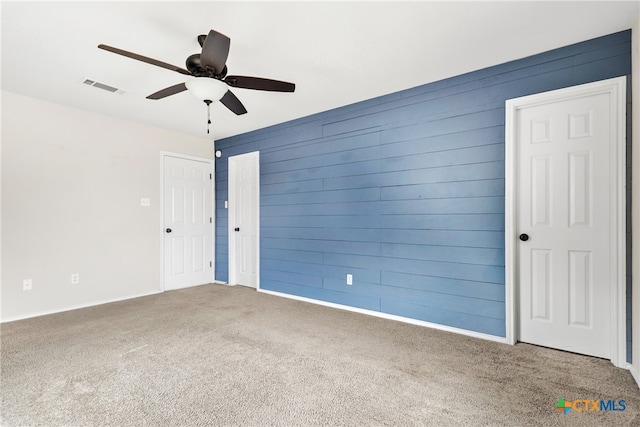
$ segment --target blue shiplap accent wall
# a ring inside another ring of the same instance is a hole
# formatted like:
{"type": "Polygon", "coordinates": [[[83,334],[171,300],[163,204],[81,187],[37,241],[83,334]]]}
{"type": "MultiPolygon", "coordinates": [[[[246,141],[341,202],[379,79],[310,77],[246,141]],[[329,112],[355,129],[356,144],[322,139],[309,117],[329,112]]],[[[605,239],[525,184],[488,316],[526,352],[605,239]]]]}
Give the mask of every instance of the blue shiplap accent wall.
{"type": "Polygon", "coordinates": [[[216,164],[216,279],[228,281],[227,212],[223,205],[228,196],[228,156],[260,150],[261,258],[261,288],[360,308],[364,308],[498,336],[505,336],[504,205],[504,105],[506,99],[631,74],[631,45],[630,30],[540,54],[215,142],[224,155],[216,164]],[[346,273],[353,273],[354,285],[346,286],[346,273]]]}

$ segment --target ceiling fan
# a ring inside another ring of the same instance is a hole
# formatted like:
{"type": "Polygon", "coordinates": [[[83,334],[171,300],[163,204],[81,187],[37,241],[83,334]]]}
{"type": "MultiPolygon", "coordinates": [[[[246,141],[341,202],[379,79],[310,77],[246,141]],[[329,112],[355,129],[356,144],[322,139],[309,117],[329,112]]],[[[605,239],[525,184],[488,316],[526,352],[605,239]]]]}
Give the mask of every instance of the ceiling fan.
{"type": "Polygon", "coordinates": [[[286,92],[294,92],[295,84],[287,82],[257,77],[234,75],[227,75],[226,61],[228,56],[230,45],[230,38],[225,35],[211,29],[207,35],[200,35],[196,38],[202,49],[200,53],[190,55],[186,61],[186,69],[151,58],[99,43],[98,48],[190,76],[196,78],[160,90],[146,97],[148,99],[157,100],[188,90],[208,105],[218,100],[236,115],[246,114],[247,110],[238,98],[227,87],[232,87],[267,91],[286,92]]]}

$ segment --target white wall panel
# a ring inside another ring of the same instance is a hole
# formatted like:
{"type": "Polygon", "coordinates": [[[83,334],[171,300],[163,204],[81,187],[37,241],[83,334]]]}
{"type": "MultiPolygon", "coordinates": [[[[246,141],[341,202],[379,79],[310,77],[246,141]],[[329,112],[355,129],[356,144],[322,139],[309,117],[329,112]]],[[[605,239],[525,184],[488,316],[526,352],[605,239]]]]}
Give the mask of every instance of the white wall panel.
{"type": "Polygon", "coordinates": [[[211,141],[59,105],[2,91],[2,251],[1,319],[6,321],[153,293],[161,290],[161,260],[160,151],[168,151],[213,159],[213,145],[211,141]],[[22,280],[33,279],[33,290],[22,291],[22,280]],[[72,286],[69,276],[78,272],[81,282],[72,286]],[[141,206],[140,198],[150,198],[150,206],[141,206]]]}

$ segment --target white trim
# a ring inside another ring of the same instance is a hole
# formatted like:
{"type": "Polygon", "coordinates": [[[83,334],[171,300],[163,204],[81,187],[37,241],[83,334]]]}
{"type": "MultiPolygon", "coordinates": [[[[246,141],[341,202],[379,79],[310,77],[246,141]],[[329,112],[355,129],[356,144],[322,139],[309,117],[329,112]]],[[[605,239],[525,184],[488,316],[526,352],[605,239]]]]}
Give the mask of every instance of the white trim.
{"type": "Polygon", "coordinates": [[[256,161],[256,194],[255,198],[256,206],[256,254],[255,256],[256,262],[256,290],[260,291],[260,182],[261,184],[260,168],[259,151],[255,151],[256,161]]]}
{"type": "MultiPolygon", "coordinates": [[[[631,208],[632,214],[631,230],[633,234],[631,251],[635,261],[632,265],[632,327],[632,373],[636,382],[640,388],[640,261],[640,235],[638,231],[640,227],[640,152],[640,109],[640,82],[638,78],[633,78],[631,82],[632,88],[632,116],[631,120],[632,132],[632,168],[631,172],[632,176],[632,204],[631,208]]],[[[632,46],[631,50],[632,76],[640,76],[640,10],[632,27],[632,46]]]]}
{"type": "Polygon", "coordinates": [[[232,201],[231,193],[232,189],[232,162],[240,158],[245,158],[254,159],[256,167],[256,192],[255,196],[256,214],[256,245],[255,249],[256,271],[256,289],[260,291],[260,170],[259,151],[255,151],[228,157],[228,252],[228,284],[233,286],[237,284],[236,271],[236,244],[234,230],[234,225],[231,220],[235,215],[235,205],[232,201]]]}
{"type": "Polygon", "coordinates": [[[210,165],[210,169],[212,185],[212,218],[211,239],[212,243],[211,252],[212,264],[210,282],[215,281],[215,226],[216,222],[215,205],[215,162],[213,159],[166,151],[160,151],[160,231],[161,235],[160,242],[160,258],[161,262],[160,269],[160,292],[166,291],[165,280],[164,226],[165,222],[164,213],[164,161],[165,157],[170,157],[207,163],[210,165]]]}
{"type": "Polygon", "coordinates": [[[627,346],[626,339],[626,237],[626,102],[626,91],[627,77],[620,77],[616,79],[610,79],[612,100],[612,107],[611,117],[613,126],[612,135],[618,143],[612,147],[611,167],[614,172],[616,182],[611,185],[611,214],[614,219],[611,229],[611,250],[612,263],[617,262],[613,269],[612,280],[617,281],[618,285],[612,288],[612,307],[615,311],[611,312],[611,323],[616,326],[611,335],[612,355],[612,363],[619,367],[626,367],[626,355],[627,346]]]}
{"type": "Polygon", "coordinates": [[[632,376],[636,382],[639,387],[640,385],[640,374],[639,374],[631,363],[627,363],[626,367],[630,372],[632,376]]]}
{"type": "Polygon", "coordinates": [[[601,81],[508,100],[506,101],[505,142],[505,275],[506,341],[513,345],[518,339],[517,313],[518,299],[516,282],[517,278],[516,239],[516,181],[515,164],[517,156],[515,120],[517,111],[522,108],[556,102],[580,96],[587,96],[606,93],[610,94],[611,104],[612,123],[611,168],[612,174],[610,207],[612,222],[610,233],[610,251],[612,263],[611,282],[617,284],[611,288],[611,362],[618,367],[626,367],[626,306],[625,302],[626,288],[626,184],[625,180],[626,168],[626,76],[601,81]]]}
{"type": "Polygon", "coordinates": [[[161,157],[164,158],[164,156],[174,157],[177,158],[187,160],[199,161],[200,162],[209,163],[213,162],[213,159],[204,157],[201,157],[190,155],[185,154],[166,151],[162,150],[164,151],[160,151],[161,157]]]}
{"type": "Polygon", "coordinates": [[[285,298],[343,310],[372,316],[389,320],[399,321],[405,323],[421,326],[481,339],[505,344],[507,343],[505,338],[473,331],[448,326],[419,320],[391,314],[339,304],[329,302],[320,300],[262,289],[258,289],[259,292],[285,298]]]}
{"type": "Polygon", "coordinates": [[[232,202],[232,196],[233,192],[232,187],[232,160],[234,156],[230,156],[227,160],[227,179],[228,189],[227,202],[228,200],[227,209],[227,218],[228,228],[227,232],[228,236],[227,242],[228,252],[228,285],[234,286],[236,283],[236,247],[234,235],[233,236],[234,231],[232,225],[232,218],[235,213],[235,208],[232,202]]]}
{"type": "Polygon", "coordinates": [[[516,252],[514,248],[514,239],[517,231],[515,221],[517,211],[515,194],[516,190],[515,185],[516,178],[515,165],[516,154],[513,145],[516,140],[515,129],[514,123],[516,108],[507,99],[505,108],[506,112],[505,125],[505,320],[506,324],[505,333],[507,343],[512,345],[516,344],[518,338],[516,332],[519,328],[516,307],[518,300],[516,293],[516,252]]]}
{"type": "MultiPolygon", "coordinates": [[[[216,210],[216,160],[214,156],[211,160],[211,170],[212,212],[212,229],[211,244],[212,248],[211,257],[211,282],[215,284],[216,272],[216,227],[217,223],[216,210]]],[[[215,141],[213,144],[213,151],[215,154],[215,141]]]]}
{"type": "Polygon", "coordinates": [[[164,292],[161,290],[157,290],[146,293],[138,294],[130,296],[111,299],[90,303],[71,306],[62,309],[48,310],[12,317],[6,319],[2,319],[0,323],[5,323],[37,317],[54,314],[76,310],[122,301],[159,294],[164,292]]]}

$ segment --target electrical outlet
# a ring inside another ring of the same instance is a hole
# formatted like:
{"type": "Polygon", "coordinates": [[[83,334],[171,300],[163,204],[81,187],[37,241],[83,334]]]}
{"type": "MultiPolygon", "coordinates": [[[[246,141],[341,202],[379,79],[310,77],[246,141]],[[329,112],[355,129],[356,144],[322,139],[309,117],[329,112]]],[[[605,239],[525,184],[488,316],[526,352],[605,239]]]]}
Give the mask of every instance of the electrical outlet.
{"type": "Polygon", "coordinates": [[[71,275],[71,284],[78,284],[79,282],[79,274],[76,273],[71,275]]]}
{"type": "Polygon", "coordinates": [[[146,206],[144,207],[150,206],[150,199],[148,198],[141,198],[141,206],[146,206]]]}
{"type": "Polygon", "coordinates": [[[346,284],[348,285],[352,285],[353,283],[353,278],[352,274],[347,274],[346,277],[346,284]]]}
{"type": "Polygon", "coordinates": [[[23,282],[23,289],[24,291],[28,291],[32,290],[32,279],[24,279],[23,282]]]}

